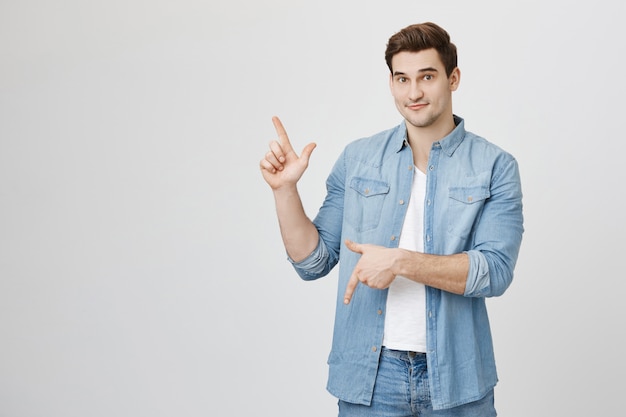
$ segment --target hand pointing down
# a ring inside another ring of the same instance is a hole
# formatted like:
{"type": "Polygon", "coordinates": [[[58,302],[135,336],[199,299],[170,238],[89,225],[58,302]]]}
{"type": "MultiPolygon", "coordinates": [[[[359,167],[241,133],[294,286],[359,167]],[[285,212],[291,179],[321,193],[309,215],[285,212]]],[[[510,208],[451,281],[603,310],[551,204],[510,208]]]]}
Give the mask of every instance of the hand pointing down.
{"type": "Polygon", "coordinates": [[[353,252],[362,254],[354,269],[348,282],[344,296],[344,304],[349,304],[352,298],[354,292],[359,282],[371,288],[380,289],[384,289],[388,288],[397,275],[392,270],[398,252],[398,248],[387,248],[382,246],[370,244],[362,244],[347,240],[345,242],[346,247],[353,252]]]}

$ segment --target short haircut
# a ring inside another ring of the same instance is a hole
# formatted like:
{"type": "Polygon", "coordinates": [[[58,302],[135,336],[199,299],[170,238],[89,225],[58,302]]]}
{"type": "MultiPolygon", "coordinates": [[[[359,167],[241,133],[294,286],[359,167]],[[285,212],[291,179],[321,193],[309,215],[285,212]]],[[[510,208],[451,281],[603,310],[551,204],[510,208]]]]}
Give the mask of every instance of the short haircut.
{"type": "Polygon", "coordinates": [[[424,22],[426,23],[414,24],[406,27],[390,37],[385,52],[385,59],[389,69],[393,74],[392,63],[392,59],[394,55],[403,51],[416,52],[433,48],[437,51],[446,71],[448,77],[457,66],[457,53],[456,46],[450,40],[450,36],[444,29],[432,22],[424,22]]]}

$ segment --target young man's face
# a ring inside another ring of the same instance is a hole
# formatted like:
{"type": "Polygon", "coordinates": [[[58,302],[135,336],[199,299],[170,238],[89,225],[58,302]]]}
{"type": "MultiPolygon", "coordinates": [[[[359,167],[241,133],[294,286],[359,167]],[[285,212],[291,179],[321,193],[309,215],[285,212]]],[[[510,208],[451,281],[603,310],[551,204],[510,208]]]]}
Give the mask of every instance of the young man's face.
{"type": "Polygon", "coordinates": [[[428,49],[418,52],[401,52],[393,56],[392,61],[393,72],[390,76],[390,86],[397,108],[407,122],[416,127],[421,128],[432,126],[452,113],[451,93],[457,89],[461,77],[458,68],[453,71],[451,75],[447,78],[445,69],[435,49],[428,49]]]}

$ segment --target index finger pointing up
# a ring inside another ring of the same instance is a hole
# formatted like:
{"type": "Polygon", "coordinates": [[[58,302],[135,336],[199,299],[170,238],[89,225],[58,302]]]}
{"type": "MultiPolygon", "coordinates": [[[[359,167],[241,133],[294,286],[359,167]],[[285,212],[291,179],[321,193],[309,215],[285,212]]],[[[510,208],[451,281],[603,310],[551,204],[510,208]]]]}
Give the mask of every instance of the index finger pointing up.
{"type": "Polygon", "coordinates": [[[288,152],[293,150],[286,131],[281,121],[277,116],[273,116],[272,121],[279,138],[279,141],[285,152],[288,152]]]}

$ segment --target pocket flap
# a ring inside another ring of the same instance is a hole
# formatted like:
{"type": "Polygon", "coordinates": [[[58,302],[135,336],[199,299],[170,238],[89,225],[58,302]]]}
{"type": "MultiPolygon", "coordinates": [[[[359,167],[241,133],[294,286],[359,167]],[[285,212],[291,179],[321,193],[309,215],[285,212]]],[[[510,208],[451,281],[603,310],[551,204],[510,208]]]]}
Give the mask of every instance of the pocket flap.
{"type": "Polygon", "coordinates": [[[451,187],[449,190],[449,197],[455,200],[463,203],[470,204],[484,200],[490,197],[490,193],[489,188],[484,186],[472,186],[468,187],[451,187]]]}
{"type": "Polygon", "coordinates": [[[350,188],[354,189],[358,193],[365,197],[373,196],[374,195],[387,194],[390,188],[389,184],[379,180],[367,179],[368,178],[353,177],[350,182],[350,188]]]}

